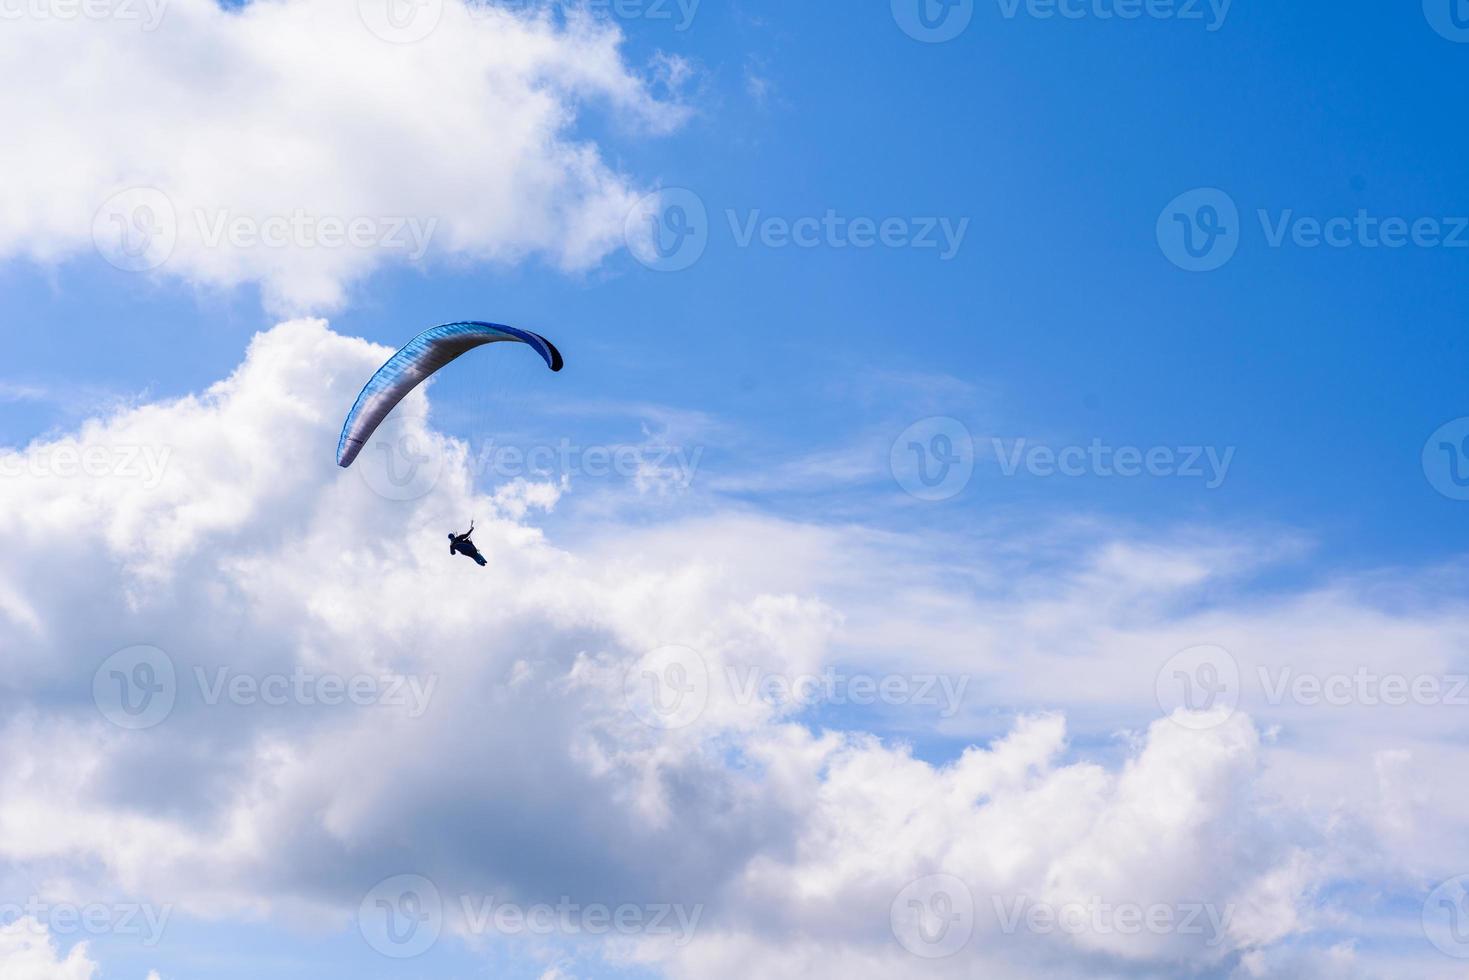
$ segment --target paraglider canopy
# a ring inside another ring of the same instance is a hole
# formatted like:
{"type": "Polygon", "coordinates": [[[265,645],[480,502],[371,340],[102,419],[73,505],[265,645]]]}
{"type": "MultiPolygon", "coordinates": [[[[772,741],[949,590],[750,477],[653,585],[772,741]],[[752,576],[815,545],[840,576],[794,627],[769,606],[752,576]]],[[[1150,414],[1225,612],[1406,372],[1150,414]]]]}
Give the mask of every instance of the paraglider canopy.
{"type": "Polygon", "coordinates": [[[344,424],[338,447],[337,460],[340,467],[350,466],[373,433],[396,405],[418,385],[464,353],[487,344],[506,341],[524,343],[537,351],[552,371],[560,371],[565,363],[556,346],[537,334],[502,325],[476,321],[463,321],[436,326],[417,336],[391,357],[370,379],[359,395],[344,424]]]}

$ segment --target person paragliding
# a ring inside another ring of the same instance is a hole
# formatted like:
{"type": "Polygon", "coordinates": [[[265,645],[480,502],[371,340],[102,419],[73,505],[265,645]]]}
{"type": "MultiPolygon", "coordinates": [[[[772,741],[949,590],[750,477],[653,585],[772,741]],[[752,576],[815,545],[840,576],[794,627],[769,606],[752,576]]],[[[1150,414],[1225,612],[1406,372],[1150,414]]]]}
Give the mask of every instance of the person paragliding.
{"type": "Polygon", "coordinates": [[[469,530],[460,535],[450,533],[448,537],[450,544],[450,554],[461,554],[472,559],[482,567],[487,566],[487,561],[470,539],[474,529],[474,521],[472,520],[469,530]]]}
{"type": "MultiPolygon", "coordinates": [[[[362,389],[344,422],[337,449],[337,462],[342,468],[350,467],[383,421],[408,394],[438,371],[462,355],[485,345],[507,342],[523,344],[532,348],[553,372],[560,372],[564,365],[561,353],[550,341],[538,334],[508,326],[480,321],[459,321],[434,327],[416,336],[383,364],[362,389]]],[[[475,524],[472,520],[470,529],[462,534],[449,533],[450,553],[464,555],[483,567],[488,563],[471,539],[475,524]]]]}

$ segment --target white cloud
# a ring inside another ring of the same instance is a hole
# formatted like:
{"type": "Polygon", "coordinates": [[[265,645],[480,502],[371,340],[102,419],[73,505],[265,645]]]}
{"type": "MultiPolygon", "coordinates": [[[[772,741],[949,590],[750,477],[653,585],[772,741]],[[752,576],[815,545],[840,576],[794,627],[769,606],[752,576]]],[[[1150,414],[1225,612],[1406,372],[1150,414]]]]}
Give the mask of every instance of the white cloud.
{"type": "MultiPolygon", "coordinates": [[[[408,427],[439,465],[421,497],[392,500],[374,452],[343,472],[332,457],[342,414],[386,350],[298,320],[258,336],[236,373],[199,396],[129,408],[85,424],[65,442],[85,450],[151,449],[160,471],[58,471],[55,441],[0,456],[0,515],[0,689],[18,710],[0,718],[0,861],[69,868],[72,879],[200,916],[273,916],[340,930],[374,883],[411,869],[443,891],[528,902],[680,903],[703,908],[695,941],[683,947],[660,937],[606,944],[604,952],[679,976],[1171,976],[1184,961],[1215,975],[1288,975],[1294,962],[1340,976],[1371,975],[1371,950],[1341,946],[1337,930],[1362,930],[1372,909],[1320,894],[1340,880],[1404,894],[1461,870],[1464,793],[1433,775],[1462,764],[1455,711],[1322,712],[1250,703],[1197,732],[1159,714],[1152,685],[1172,651],[1208,638],[1234,649],[1246,667],[1289,659],[1312,670],[1363,662],[1405,670],[1452,670],[1461,612],[1435,603],[1386,612],[1344,586],[1261,600],[1188,601],[1267,562],[1274,548],[1186,535],[1173,544],[1096,538],[1081,555],[1044,541],[1038,559],[1014,541],[945,562],[905,537],[871,529],[800,524],[711,504],[699,518],[554,541],[526,520],[575,490],[518,482],[489,495],[470,486],[465,447],[432,431],[422,392],[405,405],[408,427]],[[834,664],[870,672],[973,672],[971,711],[947,731],[914,720],[919,735],[947,734],[972,746],[945,764],[855,730],[808,730],[788,707],[740,696],[740,672],[814,673],[834,664]],[[938,873],[961,881],[974,902],[973,937],[945,960],[905,952],[889,922],[909,883],[938,873]],[[160,649],[177,673],[173,711],[146,731],[110,725],[95,703],[118,679],[97,669],[113,652],[140,644],[160,649]],[[644,653],[670,644],[698,652],[683,683],[708,682],[706,707],[687,727],[650,728],[624,700],[629,671],[644,653]],[[390,702],[327,707],[290,692],[279,705],[227,693],[231,679],[392,677],[423,682],[423,713],[390,702]],[[1196,930],[1037,926],[1031,909],[1067,914],[1097,901],[1195,917],[1196,930]],[[487,569],[447,555],[443,536],[474,515],[487,569]]],[[[463,934],[471,923],[451,913],[447,931],[463,934]]],[[[1392,923],[1410,933],[1417,912],[1392,923]]]]}
{"type": "Polygon", "coordinates": [[[86,944],[75,944],[64,958],[46,927],[32,918],[22,918],[10,923],[0,923],[0,975],[9,980],[92,980],[98,968],[88,957],[86,944]]]}
{"type": "Polygon", "coordinates": [[[228,9],[212,0],[150,0],[146,3],[102,5],[108,16],[61,16],[45,4],[28,5],[0,31],[0,107],[9,135],[0,154],[0,254],[53,262],[98,247],[114,261],[211,288],[259,282],[271,307],[313,312],[340,305],[348,285],[384,263],[418,261],[513,261],[536,254],[567,270],[587,270],[620,244],[624,218],[640,194],[630,178],[611,169],[597,145],[574,134],[579,113],[604,110],[642,132],[662,132],[680,123],[685,110],[652,94],[670,78],[669,60],[661,57],[645,76],[621,59],[619,31],[604,21],[577,16],[559,23],[548,15],[452,0],[406,8],[435,27],[415,43],[390,43],[367,26],[390,0],[266,0],[228,9]],[[360,246],[346,243],[346,222],[359,221],[360,246]],[[120,253],[125,229],[135,257],[120,253]]]}

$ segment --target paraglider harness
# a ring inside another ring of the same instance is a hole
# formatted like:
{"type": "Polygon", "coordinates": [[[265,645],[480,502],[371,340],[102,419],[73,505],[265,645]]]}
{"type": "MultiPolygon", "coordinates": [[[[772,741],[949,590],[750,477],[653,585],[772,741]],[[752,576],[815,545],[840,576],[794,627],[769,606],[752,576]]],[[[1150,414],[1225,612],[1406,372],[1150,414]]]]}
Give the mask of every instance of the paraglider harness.
{"type": "Polygon", "coordinates": [[[483,566],[487,565],[487,561],[470,539],[474,529],[474,521],[472,520],[470,529],[461,535],[449,534],[450,546],[450,554],[461,554],[474,560],[478,565],[483,566]]]}

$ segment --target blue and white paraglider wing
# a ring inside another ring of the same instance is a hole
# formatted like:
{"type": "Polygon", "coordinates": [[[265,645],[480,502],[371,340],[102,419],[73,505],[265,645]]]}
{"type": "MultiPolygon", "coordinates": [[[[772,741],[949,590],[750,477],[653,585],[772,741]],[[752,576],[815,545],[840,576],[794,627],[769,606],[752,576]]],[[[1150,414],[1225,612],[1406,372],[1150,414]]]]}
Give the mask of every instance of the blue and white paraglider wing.
{"type": "Polygon", "coordinates": [[[425,380],[463,354],[483,345],[499,342],[519,342],[532,347],[546,362],[552,371],[560,371],[564,364],[561,354],[553,344],[537,334],[502,325],[472,321],[445,324],[431,328],[413,339],[389,359],[366,384],[347,417],[339,441],[337,460],[340,467],[350,466],[374,432],[396,405],[410,392],[425,380]]]}

